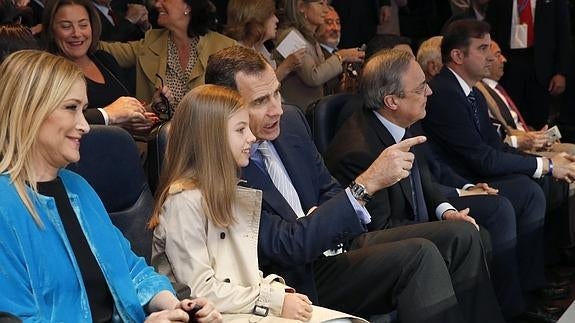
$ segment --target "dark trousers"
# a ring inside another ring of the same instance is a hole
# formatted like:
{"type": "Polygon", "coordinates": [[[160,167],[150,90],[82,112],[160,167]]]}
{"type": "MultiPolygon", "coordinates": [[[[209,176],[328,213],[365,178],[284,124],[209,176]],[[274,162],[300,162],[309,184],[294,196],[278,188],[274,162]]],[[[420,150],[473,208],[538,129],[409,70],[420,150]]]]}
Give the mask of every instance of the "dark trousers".
{"type": "MultiPolygon", "coordinates": [[[[450,199],[451,204],[458,209],[470,208],[470,214],[491,236],[491,252],[490,272],[495,292],[505,318],[511,318],[523,312],[526,306],[519,271],[519,264],[525,261],[518,258],[517,245],[517,217],[513,206],[509,199],[501,195],[480,195],[478,196],[469,196],[450,199]]],[[[520,215],[522,223],[525,217],[533,217],[542,224],[544,213],[542,209],[533,213],[524,214],[520,215]]],[[[540,263],[536,264],[539,268],[543,267],[542,259],[539,258],[540,263]]],[[[526,202],[532,201],[528,197],[524,196],[526,202]]]]}
{"type": "Polygon", "coordinates": [[[510,231],[515,226],[516,234],[516,239],[508,241],[503,240],[498,242],[498,231],[505,228],[495,227],[495,231],[491,232],[494,252],[493,263],[493,270],[500,266],[510,268],[506,271],[493,271],[493,280],[496,285],[503,284],[497,289],[499,299],[502,300],[502,309],[506,317],[512,317],[522,312],[529,300],[524,297],[530,292],[545,285],[544,260],[544,232],[546,199],[542,189],[535,181],[524,175],[509,175],[485,181],[493,187],[499,189],[499,195],[506,197],[512,203],[515,213],[515,223],[505,223],[510,231]],[[520,292],[514,287],[518,280],[521,287],[520,292]],[[514,264],[517,271],[513,274],[514,264]],[[501,247],[494,246],[501,243],[501,247]]]}
{"type": "Polygon", "coordinates": [[[482,249],[479,233],[471,224],[461,221],[442,221],[411,225],[367,233],[360,236],[354,240],[351,250],[339,256],[323,258],[315,263],[315,275],[320,305],[368,317],[372,315],[385,313],[397,308],[399,318],[401,322],[503,322],[502,316],[489,280],[482,249]]]}

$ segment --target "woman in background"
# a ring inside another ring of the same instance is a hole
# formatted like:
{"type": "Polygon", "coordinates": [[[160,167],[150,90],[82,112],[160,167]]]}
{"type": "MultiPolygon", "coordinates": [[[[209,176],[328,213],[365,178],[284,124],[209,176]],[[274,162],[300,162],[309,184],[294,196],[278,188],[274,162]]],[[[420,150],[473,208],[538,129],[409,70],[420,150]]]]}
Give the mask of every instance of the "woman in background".
{"type": "Polygon", "coordinates": [[[319,26],[324,24],[324,19],[328,9],[326,0],[285,0],[285,9],[288,28],[281,31],[277,41],[278,45],[291,31],[296,31],[303,36],[306,43],[305,52],[301,66],[283,80],[281,90],[282,95],[286,103],[295,104],[303,110],[307,109],[308,105],[322,97],[324,84],[331,79],[343,73],[343,63],[363,62],[364,52],[356,48],[336,50],[331,57],[325,59],[319,44],[314,37],[319,26]]]}
{"type": "Polygon", "coordinates": [[[126,83],[121,76],[122,72],[114,58],[109,54],[98,49],[101,26],[98,14],[90,0],[54,0],[47,3],[44,11],[43,22],[44,27],[41,36],[42,42],[47,51],[64,57],[70,60],[80,67],[86,78],[87,82],[89,105],[85,113],[86,118],[90,124],[118,125],[134,133],[148,132],[155,120],[153,114],[147,114],[145,109],[141,102],[131,96],[125,85],[126,83]]]}
{"type": "Polygon", "coordinates": [[[2,265],[0,303],[0,312],[8,312],[26,321],[44,322],[186,322],[190,317],[185,313],[198,304],[201,308],[195,315],[202,322],[220,321],[221,315],[204,299],[178,301],[168,280],[156,272],[132,252],[126,239],[113,225],[102,203],[94,191],[84,179],[63,167],[79,160],[80,139],[90,130],[82,111],[87,106],[86,85],[83,73],[76,65],[64,58],[40,51],[26,50],[9,55],[0,67],[0,260],[2,265]]]}
{"type": "Polygon", "coordinates": [[[275,4],[273,0],[231,0],[228,5],[227,10],[227,24],[224,33],[228,36],[236,40],[241,45],[255,50],[264,56],[270,65],[274,68],[278,81],[282,81],[286,76],[296,69],[301,66],[302,59],[306,49],[300,49],[291,54],[278,65],[272,57],[270,53],[265,46],[265,42],[276,38],[278,19],[275,14],[275,4]]]}
{"type": "Polygon", "coordinates": [[[264,276],[258,267],[257,249],[262,195],[261,191],[239,186],[238,171],[249,164],[250,149],[255,139],[249,128],[249,109],[243,106],[239,94],[232,90],[217,85],[204,85],[193,90],[185,96],[177,109],[171,125],[167,148],[165,165],[150,226],[154,231],[152,262],[159,272],[167,275],[171,280],[188,285],[197,295],[210,299],[224,316],[224,320],[237,318],[247,321],[252,317],[267,322],[282,322],[282,318],[302,321],[323,322],[339,318],[352,317],[339,312],[313,306],[307,296],[293,292],[278,275],[264,276]]]}
{"type": "Polygon", "coordinates": [[[102,48],[112,54],[122,67],[136,67],[136,97],[146,102],[151,102],[154,93],[161,85],[163,79],[171,93],[170,102],[173,107],[177,105],[185,94],[195,87],[204,83],[204,73],[208,57],[221,49],[234,45],[235,41],[216,32],[210,30],[215,22],[215,8],[209,0],[156,0],[155,7],[159,13],[157,24],[164,28],[148,30],[143,40],[124,43],[101,43],[102,48]]]}

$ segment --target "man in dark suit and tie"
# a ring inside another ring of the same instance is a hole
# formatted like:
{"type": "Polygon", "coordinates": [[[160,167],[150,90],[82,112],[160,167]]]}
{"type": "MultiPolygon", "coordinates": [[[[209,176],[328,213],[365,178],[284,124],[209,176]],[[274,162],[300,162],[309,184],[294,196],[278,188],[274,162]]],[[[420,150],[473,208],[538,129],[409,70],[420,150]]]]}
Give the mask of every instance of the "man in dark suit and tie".
{"type": "Polygon", "coordinates": [[[422,137],[408,139],[385,150],[367,170],[355,179],[355,183],[345,190],[331,177],[313,143],[305,118],[297,108],[281,105],[280,86],[273,70],[260,55],[249,49],[236,46],[220,51],[210,57],[206,71],[206,83],[218,84],[237,89],[244,99],[250,111],[250,127],[258,140],[254,146],[250,165],[241,170],[245,185],[263,190],[263,198],[259,242],[259,262],[263,272],[274,272],[284,277],[289,285],[308,295],[318,304],[367,317],[392,310],[397,305],[399,319],[404,322],[501,322],[502,318],[487,276],[478,232],[472,224],[462,221],[447,223],[426,223],[413,225],[409,229],[399,228],[363,234],[366,226],[372,219],[363,205],[374,193],[408,176],[414,155],[405,151],[415,144],[423,141],[422,137]],[[422,258],[420,254],[431,243],[432,254],[422,258]]]}
{"type": "Polygon", "coordinates": [[[491,36],[501,47],[503,53],[509,61],[506,67],[505,77],[501,81],[525,117],[528,124],[532,125],[535,129],[539,129],[548,123],[549,111],[551,103],[551,97],[563,93],[565,89],[566,76],[569,72],[570,66],[570,28],[568,4],[566,0],[494,0],[489,3],[486,15],[486,21],[491,24],[491,36]]]}
{"type": "Polygon", "coordinates": [[[145,31],[152,27],[148,21],[148,13],[147,9],[143,4],[131,3],[126,4],[125,12],[119,12],[112,10],[111,5],[112,0],[91,0],[99,13],[102,28],[101,33],[100,40],[109,41],[119,41],[124,42],[142,39],[145,31]]]}
{"type": "Polygon", "coordinates": [[[495,58],[490,69],[490,75],[486,77],[476,85],[485,97],[488,105],[490,115],[494,123],[500,127],[499,131],[503,138],[504,142],[523,151],[532,151],[545,156],[550,156],[556,152],[564,151],[575,155],[575,145],[568,143],[560,143],[555,140],[551,140],[547,132],[547,125],[543,128],[539,130],[532,130],[523,117],[521,112],[506,90],[499,82],[504,74],[504,66],[507,61],[506,57],[503,55],[499,46],[494,40],[491,44],[491,50],[495,58]]]}
{"type": "MultiPolygon", "coordinates": [[[[429,83],[434,94],[427,99],[427,115],[423,121],[424,132],[429,136],[430,142],[441,159],[461,175],[474,181],[486,182],[498,189],[500,194],[511,200],[515,207],[530,194],[540,194],[541,187],[529,177],[539,179],[544,188],[554,184],[551,178],[560,179],[571,183],[575,178],[575,165],[570,156],[562,153],[549,158],[535,156],[521,152],[503,142],[489,119],[485,97],[473,86],[489,73],[489,69],[493,61],[493,55],[490,50],[491,42],[488,24],[474,20],[461,20],[452,23],[447,29],[442,42],[442,58],[444,66],[440,73],[429,83]]],[[[517,227],[527,234],[518,236],[518,251],[524,250],[528,251],[527,257],[536,257],[543,260],[543,244],[536,244],[527,249],[521,246],[530,241],[541,241],[543,231],[527,218],[521,217],[517,211],[517,227]]],[[[528,291],[542,287],[546,283],[542,267],[536,267],[520,273],[527,285],[521,287],[528,291]]]]}
{"type": "MultiPolygon", "coordinates": [[[[517,229],[515,212],[507,198],[497,195],[480,195],[446,198],[443,193],[450,194],[434,178],[428,167],[428,160],[433,158],[424,143],[411,149],[416,158],[409,177],[392,186],[379,191],[366,206],[373,218],[369,226],[370,230],[376,230],[419,222],[439,220],[462,220],[477,223],[488,229],[491,234],[493,245],[492,279],[504,314],[508,318],[514,317],[525,310],[518,267],[543,269],[543,259],[529,255],[530,249],[526,244],[527,251],[517,252],[516,238],[523,233],[521,228],[517,229]],[[466,208],[458,212],[457,208],[466,208]]],[[[356,107],[356,112],[340,129],[331,143],[326,155],[327,166],[342,184],[348,183],[371,164],[380,151],[402,139],[420,131],[418,121],[424,118],[427,98],[432,93],[426,82],[425,74],[412,55],[401,51],[391,50],[378,53],[363,68],[361,94],[365,105],[356,107]]],[[[542,229],[544,221],[544,197],[540,190],[530,199],[526,199],[519,210],[527,221],[542,229]]],[[[445,182],[455,182],[460,178],[454,173],[448,180],[441,178],[445,182]]],[[[466,193],[462,186],[470,182],[463,180],[458,192],[466,193]]],[[[544,242],[540,239],[529,242],[536,245],[544,242]]],[[[483,190],[479,193],[496,193],[483,190]]],[[[489,189],[485,184],[477,184],[489,189]]]]}

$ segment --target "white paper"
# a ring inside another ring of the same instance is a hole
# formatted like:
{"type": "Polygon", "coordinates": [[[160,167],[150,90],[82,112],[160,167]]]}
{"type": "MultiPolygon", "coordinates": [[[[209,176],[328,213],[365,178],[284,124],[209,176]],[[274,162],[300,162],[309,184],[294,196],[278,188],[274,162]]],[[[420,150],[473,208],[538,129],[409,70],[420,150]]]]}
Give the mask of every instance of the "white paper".
{"type": "Polygon", "coordinates": [[[278,46],[277,45],[276,49],[285,59],[292,53],[298,50],[307,46],[307,43],[305,39],[299,32],[295,30],[291,30],[278,46]]]}
{"type": "Polygon", "coordinates": [[[561,134],[557,126],[553,126],[553,127],[547,130],[548,141],[551,143],[553,143],[562,138],[561,134]]]}

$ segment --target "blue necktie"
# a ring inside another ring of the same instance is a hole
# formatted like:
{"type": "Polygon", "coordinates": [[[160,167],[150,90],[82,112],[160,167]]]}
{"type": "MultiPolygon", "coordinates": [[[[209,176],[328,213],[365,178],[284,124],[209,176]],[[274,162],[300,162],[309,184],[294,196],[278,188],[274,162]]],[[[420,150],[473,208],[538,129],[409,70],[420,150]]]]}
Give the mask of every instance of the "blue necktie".
{"type": "MultiPolygon", "coordinates": [[[[418,165],[415,159],[410,173],[409,177],[412,190],[411,191],[412,199],[414,207],[414,220],[417,222],[428,222],[429,220],[427,208],[423,194],[423,190],[421,182],[421,178],[418,165]]],[[[403,138],[406,139],[412,137],[412,136],[408,128],[403,138]]]]}
{"type": "Polygon", "coordinates": [[[472,116],[477,130],[480,132],[480,124],[479,120],[478,109],[475,91],[473,88],[472,90],[467,97],[467,99],[471,106],[472,112],[472,116]]]}

